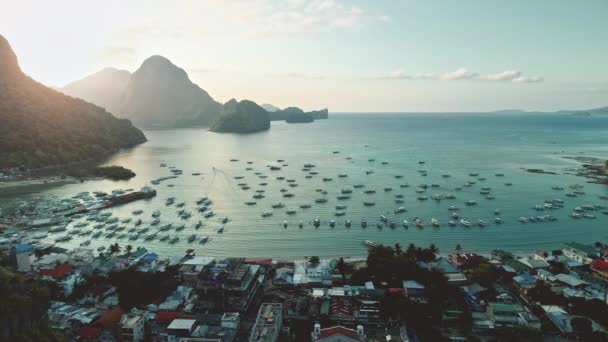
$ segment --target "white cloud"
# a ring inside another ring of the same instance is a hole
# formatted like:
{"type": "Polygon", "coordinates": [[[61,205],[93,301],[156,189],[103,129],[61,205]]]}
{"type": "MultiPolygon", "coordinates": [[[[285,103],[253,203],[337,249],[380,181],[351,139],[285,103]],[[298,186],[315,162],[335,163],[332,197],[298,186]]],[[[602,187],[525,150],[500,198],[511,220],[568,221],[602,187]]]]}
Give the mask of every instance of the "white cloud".
{"type": "Polygon", "coordinates": [[[521,77],[522,75],[523,74],[519,71],[513,70],[509,70],[498,73],[489,75],[482,77],[482,79],[485,79],[491,81],[512,81],[521,77]]]}
{"type": "Polygon", "coordinates": [[[408,73],[401,69],[398,69],[388,74],[370,78],[372,79],[391,80],[437,80],[444,81],[467,80],[477,80],[497,82],[528,83],[538,83],[544,81],[543,77],[537,76],[525,76],[522,72],[514,70],[508,70],[494,74],[480,76],[479,73],[470,71],[466,68],[462,67],[456,70],[439,75],[432,73],[416,73],[414,74],[408,73]]]}
{"type": "Polygon", "coordinates": [[[217,0],[213,3],[222,13],[244,27],[249,35],[287,34],[314,33],[327,32],[338,29],[353,29],[360,26],[365,16],[365,12],[360,8],[339,0],[236,0],[226,2],[217,0]]]}
{"type": "Polygon", "coordinates": [[[458,69],[457,70],[445,73],[439,78],[442,80],[450,81],[459,80],[467,80],[475,78],[479,75],[478,74],[474,72],[469,72],[466,68],[462,67],[458,69]]]}
{"type": "Polygon", "coordinates": [[[517,83],[539,83],[544,81],[544,78],[539,76],[529,76],[531,77],[525,76],[519,76],[521,77],[514,78],[512,81],[512,82],[517,83]]]}

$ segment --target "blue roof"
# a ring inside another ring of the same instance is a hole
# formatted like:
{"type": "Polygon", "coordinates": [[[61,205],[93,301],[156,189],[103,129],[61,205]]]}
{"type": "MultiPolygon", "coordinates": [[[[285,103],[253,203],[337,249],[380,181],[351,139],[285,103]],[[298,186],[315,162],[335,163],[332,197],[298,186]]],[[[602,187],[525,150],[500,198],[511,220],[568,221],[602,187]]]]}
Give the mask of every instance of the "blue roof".
{"type": "Polygon", "coordinates": [[[536,283],[536,279],[528,273],[526,272],[527,273],[522,273],[522,274],[513,278],[513,282],[514,281],[519,284],[527,284],[536,283]]]}
{"type": "Polygon", "coordinates": [[[444,273],[459,273],[461,272],[444,258],[441,257],[436,260],[435,266],[439,269],[444,273]]]}
{"type": "Polygon", "coordinates": [[[16,252],[18,253],[22,253],[26,252],[31,251],[33,250],[33,246],[28,244],[17,244],[15,247],[16,252]]]}
{"type": "Polygon", "coordinates": [[[158,254],[157,254],[153,252],[150,252],[146,254],[142,257],[143,262],[149,263],[156,260],[159,257],[158,254]]]}

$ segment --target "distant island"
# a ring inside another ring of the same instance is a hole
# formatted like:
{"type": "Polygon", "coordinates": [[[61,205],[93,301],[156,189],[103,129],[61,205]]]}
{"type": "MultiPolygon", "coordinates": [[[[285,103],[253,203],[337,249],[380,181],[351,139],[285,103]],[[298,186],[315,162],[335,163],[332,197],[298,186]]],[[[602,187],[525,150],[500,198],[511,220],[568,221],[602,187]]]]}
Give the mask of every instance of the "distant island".
{"type": "Polygon", "coordinates": [[[122,148],[129,148],[146,141],[145,135],[128,120],[118,119],[102,108],[78,99],[72,98],[39,83],[24,74],[19,66],[17,58],[8,41],[0,34],[0,169],[22,168],[29,169],[58,166],[77,162],[98,160],[122,148]]]}
{"type": "Polygon", "coordinates": [[[537,114],[554,114],[571,115],[584,117],[588,117],[594,115],[608,115],[608,106],[604,107],[597,108],[584,110],[560,110],[551,112],[535,111],[530,111],[519,109],[508,109],[492,111],[492,113],[520,113],[524,114],[525,113],[532,114],[536,113],[537,114]]]}
{"type": "Polygon", "coordinates": [[[232,99],[223,105],[219,118],[210,127],[210,131],[224,133],[251,133],[270,129],[270,117],[268,112],[253,101],[245,100],[239,101],[232,99]]]}
{"type": "MultiPolygon", "coordinates": [[[[246,133],[267,129],[261,122],[263,115],[257,115],[255,120],[249,120],[250,114],[227,113],[225,106],[215,100],[204,90],[190,80],[186,72],[162,56],[151,56],[133,73],[113,68],[108,68],[62,87],[61,91],[71,96],[80,98],[105,108],[120,117],[130,119],[136,126],[146,129],[167,129],[197,127],[210,127],[211,131],[246,133]]],[[[241,105],[255,112],[259,112],[258,108],[270,114],[269,121],[285,121],[289,123],[305,123],[328,118],[328,109],[306,112],[296,107],[289,107],[283,110],[270,104],[258,105],[254,102],[248,100],[241,105]],[[256,106],[254,111],[252,104],[256,106]]],[[[235,105],[231,104],[228,106],[233,109],[235,105]]]]}
{"type": "Polygon", "coordinates": [[[285,121],[289,123],[306,123],[321,119],[328,119],[328,110],[324,109],[316,111],[305,112],[301,109],[297,107],[289,107],[282,110],[278,110],[270,113],[270,121],[285,121]]]}

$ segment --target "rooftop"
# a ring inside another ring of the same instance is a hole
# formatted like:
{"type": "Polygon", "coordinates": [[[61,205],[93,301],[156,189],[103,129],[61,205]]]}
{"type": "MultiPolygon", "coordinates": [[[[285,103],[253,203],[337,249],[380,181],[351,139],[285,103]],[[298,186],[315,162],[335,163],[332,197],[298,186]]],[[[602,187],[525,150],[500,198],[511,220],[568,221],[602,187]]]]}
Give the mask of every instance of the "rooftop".
{"type": "Polygon", "coordinates": [[[576,250],[586,253],[588,255],[594,254],[598,253],[598,249],[591,245],[588,245],[575,242],[569,242],[564,244],[566,246],[576,250]]]}
{"type": "Polygon", "coordinates": [[[192,330],[192,329],[196,323],[196,320],[192,319],[174,319],[171,323],[167,328],[167,329],[172,330],[192,330]]]}

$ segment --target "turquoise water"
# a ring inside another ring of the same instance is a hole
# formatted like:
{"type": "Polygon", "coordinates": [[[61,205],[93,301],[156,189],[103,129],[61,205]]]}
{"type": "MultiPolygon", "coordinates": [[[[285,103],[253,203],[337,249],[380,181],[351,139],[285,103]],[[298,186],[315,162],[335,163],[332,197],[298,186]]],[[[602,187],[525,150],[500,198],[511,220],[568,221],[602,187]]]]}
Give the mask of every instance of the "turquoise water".
{"type": "MultiPolygon", "coordinates": [[[[201,129],[145,132],[150,141],[134,149],[116,154],[107,163],[128,167],[137,173],[137,177],[125,182],[97,181],[67,185],[43,192],[42,196],[70,196],[82,191],[138,188],[156,178],[170,174],[168,169],[159,167],[161,162],[184,170],[184,175],[156,186],[159,196],[149,201],[141,201],[114,208],[115,216],[130,217],[133,210],[144,209],[143,222],[149,221],[152,210],[161,209],[161,224],[186,222],[187,228],[181,232],[169,231],[182,237],[176,245],[156,242],[117,240],[121,245],[144,245],[164,255],[181,255],[186,248],[196,249],[199,255],[293,257],[314,255],[327,256],[355,256],[364,254],[363,240],[392,244],[436,244],[443,252],[449,252],[459,243],[466,250],[485,252],[498,248],[520,251],[532,251],[557,247],[567,241],[593,242],[608,237],[608,216],[596,211],[597,219],[573,219],[568,216],[576,206],[599,203],[608,204],[597,196],[608,193],[608,186],[586,183],[586,179],[564,173],[577,167],[578,163],[561,157],[581,154],[608,159],[608,118],[521,114],[334,114],[331,119],[301,125],[274,123],[270,131],[248,135],[218,134],[201,129]],[[449,205],[459,205],[461,216],[470,221],[481,219],[492,224],[484,228],[447,227],[449,205]],[[206,221],[196,210],[195,200],[202,196],[210,196],[217,216],[206,221]],[[175,206],[165,207],[165,198],[175,196],[177,202],[186,202],[194,217],[187,221],[179,220],[175,206]],[[565,200],[565,209],[539,213],[530,208],[554,197],[565,200]],[[195,232],[194,225],[201,218],[206,225],[195,233],[211,235],[211,241],[205,245],[186,243],[186,237],[195,232]],[[521,224],[517,217],[551,214],[559,218],[558,222],[521,224]],[[417,201],[416,184],[439,184],[440,188],[428,188],[428,201],[417,201]],[[569,184],[584,184],[587,195],[571,198],[565,197],[569,184]],[[349,188],[358,183],[366,184],[366,188],[355,189],[350,200],[340,201],[336,199],[342,188],[349,188]],[[376,229],[379,215],[387,213],[397,224],[397,228],[376,229]],[[319,174],[308,180],[301,169],[305,163],[314,163],[319,174]],[[254,206],[245,206],[257,189],[264,189],[266,196],[254,206]],[[455,193],[456,199],[436,202],[429,197],[434,194],[455,193]],[[539,168],[560,173],[556,175],[526,173],[522,168],[539,168]],[[495,200],[488,200],[478,193],[483,186],[491,187],[495,200]],[[278,165],[277,159],[284,159],[288,166],[279,171],[270,171],[266,165],[278,165]],[[424,230],[411,226],[413,216],[420,216],[426,224],[424,230]],[[223,234],[215,233],[222,216],[230,217],[223,234]],[[328,202],[324,204],[313,203],[322,195],[314,191],[318,188],[326,190],[328,202]],[[501,209],[504,224],[493,225],[494,209],[501,209]],[[346,204],[346,216],[334,217],[336,204],[346,204]],[[296,180],[298,187],[290,188],[285,181],[276,180],[277,175],[296,180]],[[457,191],[453,189],[475,179],[477,185],[457,191]],[[441,220],[442,228],[431,228],[430,218],[441,220]],[[280,188],[287,188],[295,197],[282,198],[280,188]],[[392,214],[397,206],[406,206],[408,213],[392,214]],[[286,208],[272,210],[271,204],[285,202],[286,208]],[[316,217],[321,219],[322,225],[316,230],[311,223],[316,217]],[[410,223],[410,229],[401,228],[400,223],[405,217],[410,223]],[[396,194],[403,194],[404,204],[395,204],[396,194]],[[479,205],[468,207],[463,204],[468,200],[476,200],[479,205]],[[238,185],[242,181],[252,188],[244,192],[238,185]],[[263,211],[274,211],[273,217],[261,218],[263,211]],[[362,229],[359,223],[362,218],[369,222],[368,228],[362,229]],[[338,222],[333,230],[327,223],[331,218],[338,222]],[[362,201],[375,201],[374,207],[365,207],[362,201]],[[313,204],[311,209],[299,209],[299,204],[313,204]],[[345,218],[354,223],[349,230],[344,225],[345,218]],[[476,171],[485,182],[468,175],[476,171]],[[296,215],[284,214],[290,208],[298,210],[296,215]],[[269,177],[262,180],[253,172],[260,172],[269,177]],[[552,190],[551,186],[564,186],[565,191],[552,190]],[[365,194],[364,189],[376,189],[376,194],[365,194]],[[303,229],[296,227],[299,220],[306,222],[303,229]],[[331,182],[323,182],[322,177],[333,177],[331,182]],[[418,173],[420,169],[427,170],[427,177],[418,173]],[[399,188],[402,183],[410,184],[410,188],[399,188]],[[384,187],[393,187],[391,192],[384,192],[384,187]],[[288,220],[288,227],[283,229],[283,220],[288,220]],[[337,174],[348,174],[340,179],[337,174]]],[[[115,240],[97,239],[90,246],[107,245],[115,240]]],[[[77,238],[63,245],[75,248],[83,238],[77,238]]]]}

